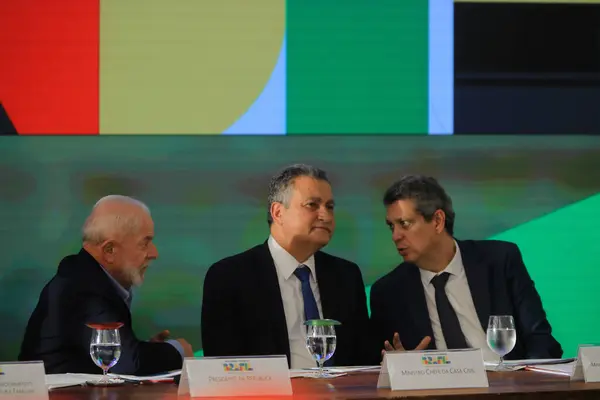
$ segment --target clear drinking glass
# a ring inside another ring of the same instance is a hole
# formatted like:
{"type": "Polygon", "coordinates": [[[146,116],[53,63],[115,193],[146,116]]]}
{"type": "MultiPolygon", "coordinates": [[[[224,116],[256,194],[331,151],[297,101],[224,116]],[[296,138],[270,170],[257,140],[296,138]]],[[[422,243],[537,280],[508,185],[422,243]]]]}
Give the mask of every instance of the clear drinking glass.
{"type": "Polygon", "coordinates": [[[500,315],[498,316],[490,316],[489,319],[487,331],[487,340],[489,348],[495,353],[500,356],[500,361],[496,369],[497,371],[505,370],[504,361],[504,356],[512,351],[516,343],[516,331],[513,317],[508,315],[500,315]]]}
{"type": "Polygon", "coordinates": [[[341,325],[340,322],[329,319],[316,319],[314,320],[309,320],[304,323],[306,327],[306,346],[311,355],[316,361],[319,367],[317,378],[328,378],[332,376],[325,373],[323,369],[324,363],[332,357],[336,348],[336,338],[335,325],[341,325]]]}
{"type": "Polygon", "coordinates": [[[87,326],[93,329],[92,336],[90,342],[90,355],[95,364],[103,370],[103,378],[97,383],[104,384],[112,384],[111,380],[107,376],[108,370],[114,366],[119,360],[121,353],[121,342],[119,332],[119,328],[124,325],[121,323],[107,323],[103,324],[88,324],[87,326]]]}

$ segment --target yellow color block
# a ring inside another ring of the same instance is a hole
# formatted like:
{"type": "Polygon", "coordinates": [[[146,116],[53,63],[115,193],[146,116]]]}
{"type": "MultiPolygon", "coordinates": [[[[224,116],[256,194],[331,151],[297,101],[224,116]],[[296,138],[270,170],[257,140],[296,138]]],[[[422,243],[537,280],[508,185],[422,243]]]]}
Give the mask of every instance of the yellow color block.
{"type": "Polygon", "coordinates": [[[262,91],[274,68],[283,42],[285,27],[285,0],[101,0],[100,19],[100,134],[176,134],[221,133],[236,121],[250,106],[262,91]]]}

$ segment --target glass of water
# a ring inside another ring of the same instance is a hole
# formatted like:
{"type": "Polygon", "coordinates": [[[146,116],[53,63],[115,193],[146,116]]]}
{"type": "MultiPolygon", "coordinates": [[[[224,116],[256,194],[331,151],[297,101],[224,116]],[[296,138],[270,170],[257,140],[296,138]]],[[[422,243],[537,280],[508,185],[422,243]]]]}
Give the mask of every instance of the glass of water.
{"type": "Polygon", "coordinates": [[[493,352],[500,356],[500,361],[496,369],[499,371],[504,370],[504,356],[512,351],[516,343],[516,333],[514,320],[512,316],[506,315],[501,315],[499,316],[490,316],[489,319],[487,331],[487,339],[488,345],[493,352]]]}
{"type": "Polygon", "coordinates": [[[315,320],[309,320],[304,323],[306,326],[306,346],[309,352],[318,364],[319,370],[317,378],[329,378],[330,376],[323,371],[324,363],[332,357],[336,348],[336,339],[335,326],[342,324],[337,321],[329,319],[317,319],[315,320]]]}
{"type": "Polygon", "coordinates": [[[119,328],[124,325],[121,323],[106,323],[104,324],[88,324],[87,326],[93,329],[90,344],[90,355],[95,364],[103,370],[103,376],[99,383],[104,384],[112,384],[111,380],[107,376],[108,370],[114,366],[119,360],[121,353],[121,342],[119,332],[119,328]]]}

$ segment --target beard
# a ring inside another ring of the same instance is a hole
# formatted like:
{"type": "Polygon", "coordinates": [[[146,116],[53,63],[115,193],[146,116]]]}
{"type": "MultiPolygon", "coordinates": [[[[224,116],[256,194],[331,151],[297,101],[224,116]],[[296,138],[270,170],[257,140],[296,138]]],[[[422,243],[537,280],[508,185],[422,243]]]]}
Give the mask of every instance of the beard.
{"type": "Polygon", "coordinates": [[[128,265],[123,268],[123,274],[126,280],[130,283],[131,287],[137,287],[141,286],[144,280],[144,273],[147,267],[148,266],[139,267],[128,265]]]}

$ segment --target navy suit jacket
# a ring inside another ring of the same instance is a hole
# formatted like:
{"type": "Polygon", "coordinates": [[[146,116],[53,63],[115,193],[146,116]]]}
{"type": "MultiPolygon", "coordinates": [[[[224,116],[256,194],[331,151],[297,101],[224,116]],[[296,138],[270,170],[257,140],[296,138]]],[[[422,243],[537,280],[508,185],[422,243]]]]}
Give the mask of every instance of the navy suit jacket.
{"type": "MultiPolygon", "coordinates": [[[[223,259],[210,267],[205,277],[202,310],[202,343],[205,356],[286,355],[290,365],[290,352],[288,334],[283,304],[275,265],[266,242],[234,256],[223,259]]],[[[367,339],[369,322],[364,284],[359,267],[355,264],[340,258],[319,251],[314,256],[323,317],[340,321],[342,325],[336,327],[337,345],[332,361],[333,365],[369,365],[380,362],[379,350],[372,347],[373,342],[367,339]]]]}
{"type": "Polygon", "coordinates": [[[119,330],[121,342],[121,355],[118,362],[109,372],[124,374],[147,375],[182,368],[182,357],[178,350],[168,343],[153,343],[138,340],[133,331],[130,310],[110,278],[92,256],[83,249],[77,254],[65,257],[60,263],[57,273],[42,290],[38,303],[29,320],[23,340],[19,357],[20,361],[40,360],[44,362],[46,373],[102,373],[101,369],[95,365],[90,356],[90,343],[92,331],[86,324],[95,323],[120,322],[124,324],[119,330]]]}
{"type": "MultiPolygon", "coordinates": [[[[512,315],[515,321],[517,336],[516,347],[504,358],[509,359],[560,358],[563,353],[561,346],[552,335],[552,330],[538,294],[524,264],[518,247],[513,243],[492,240],[480,241],[457,241],[459,246],[468,283],[480,323],[485,333],[490,315],[512,315]]],[[[402,343],[406,349],[414,349],[425,336],[431,336],[430,350],[436,348],[424,291],[418,267],[409,263],[402,263],[391,272],[377,281],[371,288],[371,321],[374,336],[382,349],[385,340],[392,341],[393,332],[398,332],[402,343]]]]}

